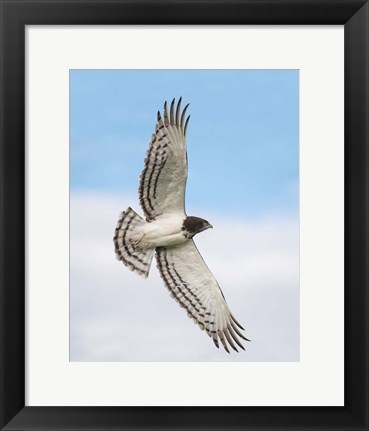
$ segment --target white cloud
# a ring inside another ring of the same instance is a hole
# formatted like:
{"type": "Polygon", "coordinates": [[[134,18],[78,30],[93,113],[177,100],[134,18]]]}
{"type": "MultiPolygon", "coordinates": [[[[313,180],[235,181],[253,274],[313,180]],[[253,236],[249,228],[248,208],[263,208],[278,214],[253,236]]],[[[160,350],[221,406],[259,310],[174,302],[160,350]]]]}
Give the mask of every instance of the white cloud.
{"type": "Polygon", "coordinates": [[[215,229],[198,235],[195,239],[198,247],[222,288],[232,311],[245,328],[251,343],[245,342],[246,351],[227,353],[215,347],[208,336],[196,326],[170,296],[159,277],[154,260],[149,279],[145,280],[132,273],[115,258],[112,238],[119,213],[130,205],[139,212],[137,197],[120,198],[95,194],[73,193],[71,197],[70,280],[70,326],[71,346],[70,357],[72,361],[299,361],[299,231],[297,221],[279,216],[253,220],[229,218],[208,214],[196,214],[210,220],[215,229]]]}

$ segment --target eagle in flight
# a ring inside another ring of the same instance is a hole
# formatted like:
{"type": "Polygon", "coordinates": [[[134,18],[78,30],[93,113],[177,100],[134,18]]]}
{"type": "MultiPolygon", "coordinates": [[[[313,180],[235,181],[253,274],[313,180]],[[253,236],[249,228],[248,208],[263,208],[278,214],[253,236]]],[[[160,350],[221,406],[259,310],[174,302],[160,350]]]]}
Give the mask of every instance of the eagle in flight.
{"type": "Polygon", "coordinates": [[[152,260],[155,253],[158,268],[165,285],[181,307],[186,309],[188,314],[212,339],[219,349],[219,339],[225,350],[229,353],[228,343],[237,352],[236,344],[244,350],[239,338],[249,341],[241,332],[243,328],[230,311],[223,294],[216,280],[204,261],[192,238],[197,234],[213,226],[207,221],[201,218],[187,215],[185,209],[185,192],[188,173],[188,163],[186,147],[186,133],[190,115],[186,119],[187,104],[181,113],[181,97],[176,106],[174,98],[168,111],[165,101],[163,117],[158,111],[156,127],[150,142],[144,168],[140,176],[139,199],[146,221],[130,208],[120,214],[113,239],[117,258],[132,271],[146,278],[149,273],[152,260]]]}

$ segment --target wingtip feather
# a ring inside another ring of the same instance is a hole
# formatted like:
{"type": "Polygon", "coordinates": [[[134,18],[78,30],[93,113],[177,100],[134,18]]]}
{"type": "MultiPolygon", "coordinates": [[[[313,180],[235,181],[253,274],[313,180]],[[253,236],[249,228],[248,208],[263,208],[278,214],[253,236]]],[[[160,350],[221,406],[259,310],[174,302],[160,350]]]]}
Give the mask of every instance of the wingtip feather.
{"type": "Polygon", "coordinates": [[[223,346],[227,353],[230,353],[229,349],[228,348],[228,347],[223,335],[223,332],[219,330],[218,333],[218,335],[220,339],[223,346]]]}
{"type": "Polygon", "coordinates": [[[243,350],[245,350],[244,346],[242,344],[238,339],[236,335],[231,326],[228,326],[228,330],[233,339],[239,347],[243,350]]]}
{"type": "Polygon", "coordinates": [[[223,331],[224,334],[230,346],[237,352],[238,352],[238,351],[233,342],[232,339],[229,334],[226,328],[223,331]]]}
{"type": "Polygon", "coordinates": [[[175,122],[174,121],[174,109],[175,103],[175,99],[174,97],[171,103],[170,110],[170,121],[173,126],[175,122]]]}
{"type": "Polygon", "coordinates": [[[180,108],[182,100],[182,96],[181,96],[178,101],[176,111],[176,125],[179,126],[180,124],[179,120],[180,108]]]}
{"type": "Polygon", "coordinates": [[[180,123],[180,127],[182,127],[183,129],[184,124],[184,120],[186,112],[189,106],[189,102],[184,108],[182,112],[180,123]]]}
{"type": "Polygon", "coordinates": [[[189,115],[186,121],[184,129],[184,135],[186,135],[186,133],[189,122],[191,115],[189,115]]]}
{"type": "Polygon", "coordinates": [[[232,313],[231,316],[232,319],[240,329],[245,330],[242,326],[236,319],[232,313]]]}

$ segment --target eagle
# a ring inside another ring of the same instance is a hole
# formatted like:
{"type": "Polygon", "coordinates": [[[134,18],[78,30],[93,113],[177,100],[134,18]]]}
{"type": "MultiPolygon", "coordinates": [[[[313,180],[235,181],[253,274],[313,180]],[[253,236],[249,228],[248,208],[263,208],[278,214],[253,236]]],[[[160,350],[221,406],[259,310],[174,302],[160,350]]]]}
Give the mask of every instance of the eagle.
{"type": "Polygon", "coordinates": [[[198,250],[193,239],[195,235],[213,227],[207,220],[193,216],[187,216],[185,208],[185,195],[188,172],[188,161],[186,145],[186,135],[190,116],[186,117],[188,103],[181,112],[182,96],[176,105],[173,98],[168,113],[167,102],[164,103],[163,117],[158,110],[155,129],[150,141],[139,185],[139,198],[145,220],[130,207],[120,214],[113,238],[116,258],[132,271],[147,279],[154,254],[161,277],[170,294],[195,322],[203,330],[210,336],[218,349],[220,341],[226,351],[230,353],[229,346],[238,352],[236,345],[245,350],[239,338],[249,341],[242,333],[244,329],[231,312],[220,287],[198,250]]]}

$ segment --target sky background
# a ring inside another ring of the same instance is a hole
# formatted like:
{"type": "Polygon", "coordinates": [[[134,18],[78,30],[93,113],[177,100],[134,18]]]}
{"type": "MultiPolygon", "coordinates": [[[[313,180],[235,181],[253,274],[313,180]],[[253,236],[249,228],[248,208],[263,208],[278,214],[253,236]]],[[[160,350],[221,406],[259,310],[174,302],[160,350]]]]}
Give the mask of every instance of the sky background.
{"type": "Polygon", "coordinates": [[[299,155],[298,135],[299,77],[297,70],[181,71],[71,70],[70,75],[70,321],[70,361],[299,361],[299,221],[298,217],[299,155]],[[195,325],[172,298],[159,277],[154,260],[149,278],[145,280],[132,273],[115,258],[112,238],[119,212],[130,206],[142,215],[138,199],[138,181],[149,141],[156,122],[156,112],[162,109],[164,101],[181,97],[190,105],[188,112],[191,116],[187,137],[189,175],[186,196],[187,214],[200,216],[210,221],[215,228],[198,235],[194,241],[220,284],[233,313],[246,329],[246,336],[253,341],[246,345],[246,352],[228,354],[215,348],[210,338],[195,325]]]}

